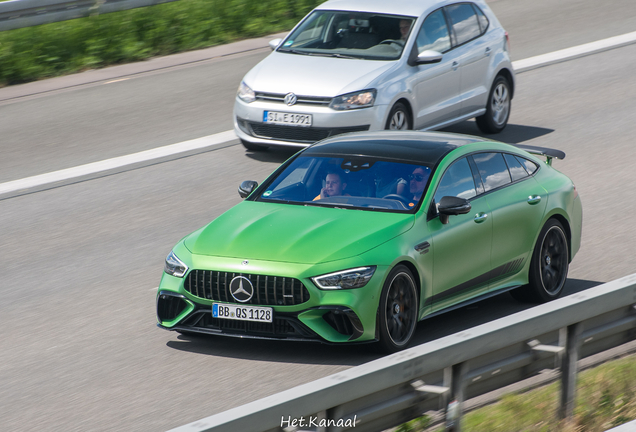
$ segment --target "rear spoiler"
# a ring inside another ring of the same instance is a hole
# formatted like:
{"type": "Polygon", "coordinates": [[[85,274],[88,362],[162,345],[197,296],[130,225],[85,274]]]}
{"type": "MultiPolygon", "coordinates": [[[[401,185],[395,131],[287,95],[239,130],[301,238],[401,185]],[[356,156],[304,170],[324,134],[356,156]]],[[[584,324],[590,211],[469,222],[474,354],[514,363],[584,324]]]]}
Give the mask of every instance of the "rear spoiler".
{"type": "Polygon", "coordinates": [[[546,161],[548,165],[552,166],[552,159],[555,158],[561,160],[565,158],[566,154],[562,151],[548,148],[533,146],[517,144],[513,145],[531,154],[546,157],[546,161]]]}

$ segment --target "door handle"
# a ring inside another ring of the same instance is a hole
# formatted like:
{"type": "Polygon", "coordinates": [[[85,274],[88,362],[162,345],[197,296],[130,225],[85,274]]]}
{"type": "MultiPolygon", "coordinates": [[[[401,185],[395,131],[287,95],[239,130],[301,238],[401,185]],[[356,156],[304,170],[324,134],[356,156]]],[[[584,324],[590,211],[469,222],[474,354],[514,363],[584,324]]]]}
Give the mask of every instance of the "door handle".
{"type": "Polygon", "coordinates": [[[415,246],[414,249],[421,254],[425,254],[429,252],[430,245],[431,244],[427,241],[420,243],[415,246]]]}
{"type": "Polygon", "coordinates": [[[487,47],[485,50],[485,56],[489,56],[491,54],[491,50],[490,47],[487,47]]]}
{"type": "Polygon", "coordinates": [[[451,66],[453,70],[453,71],[457,70],[457,69],[459,65],[459,63],[455,61],[454,61],[451,66]]]}
{"type": "Polygon", "coordinates": [[[487,219],[488,215],[489,214],[481,212],[477,214],[476,213],[474,220],[474,222],[478,223],[482,223],[483,222],[487,219]]]}
{"type": "Polygon", "coordinates": [[[527,201],[530,205],[534,205],[539,203],[541,200],[541,196],[537,195],[532,195],[530,196],[529,196],[527,201]]]}

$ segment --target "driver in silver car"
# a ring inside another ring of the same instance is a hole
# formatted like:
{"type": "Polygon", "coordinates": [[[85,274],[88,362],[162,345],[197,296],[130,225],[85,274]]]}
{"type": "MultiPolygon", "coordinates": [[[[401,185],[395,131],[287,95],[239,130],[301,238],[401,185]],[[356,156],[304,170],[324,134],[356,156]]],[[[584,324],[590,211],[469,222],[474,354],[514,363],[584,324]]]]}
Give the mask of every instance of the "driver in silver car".
{"type": "Polygon", "coordinates": [[[399,26],[401,35],[400,41],[406,41],[407,38],[411,27],[411,20],[404,19],[400,20],[399,26]]]}

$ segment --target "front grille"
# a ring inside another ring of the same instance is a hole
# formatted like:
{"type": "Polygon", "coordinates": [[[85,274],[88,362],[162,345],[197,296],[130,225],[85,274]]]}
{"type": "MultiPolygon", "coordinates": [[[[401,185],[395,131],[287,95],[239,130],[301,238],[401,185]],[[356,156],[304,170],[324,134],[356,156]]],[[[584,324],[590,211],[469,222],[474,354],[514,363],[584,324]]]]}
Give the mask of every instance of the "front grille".
{"type": "MultiPolygon", "coordinates": [[[[301,96],[297,95],[297,100],[295,104],[296,105],[328,106],[330,105],[332,98],[328,97],[301,96]]],[[[278,103],[284,103],[285,94],[281,94],[260,92],[255,93],[256,100],[278,103]]]]}
{"type": "Polygon", "coordinates": [[[170,321],[176,318],[187,306],[187,304],[183,298],[171,295],[160,294],[157,300],[157,314],[159,321],[170,321]]]}
{"type": "Polygon", "coordinates": [[[285,277],[222,272],[207,270],[193,270],[187,275],[184,285],[185,289],[194,296],[205,299],[233,303],[238,303],[230,293],[230,283],[235,276],[242,276],[250,280],[254,288],[254,293],[250,300],[240,304],[263,305],[295,305],[303,303],[309,300],[309,293],[303,283],[297,279],[285,277]]]}
{"type": "Polygon", "coordinates": [[[287,141],[313,143],[329,137],[345,133],[365,131],[369,130],[369,125],[335,128],[302,127],[298,126],[293,126],[275,125],[256,122],[243,121],[242,129],[253,136],[268,139],[275,139],[287,141]]]}
{"type": "Polygon", "coordinates": [[[272,323],[244,321],[214,318],[209,310],[200,310],[190,316],[180,324],[180,328],[185,329],[190,328],[194,330],[197,329],[217,331],[227,334],[271,338],[291,338],[314,339],[318,336],[297,320],[297,318],[290,316],[275,316],[272,323]]]}

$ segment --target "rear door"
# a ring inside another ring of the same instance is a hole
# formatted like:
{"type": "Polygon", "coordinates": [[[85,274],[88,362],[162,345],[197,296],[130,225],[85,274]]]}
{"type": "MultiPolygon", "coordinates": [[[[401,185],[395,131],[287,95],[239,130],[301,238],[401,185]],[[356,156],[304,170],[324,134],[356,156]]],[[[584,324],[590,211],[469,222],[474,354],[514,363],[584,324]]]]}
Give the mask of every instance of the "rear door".
{"type": "Polygon", "coordinates": [[[515,276],[523,267],[530,258],[546,207],[547,198],[545,189],[539,185],[525,166],[527,162],[535,166],[533,173],[539,168],[532,162],[508,153],[490,152],[474,154],[472,157],[479,172],[488,205],[492,213],[493,230],[491,259],[493,270],[491,276],[491,288],[495,290],[502,281],[515,276]]]}
{"type": "Polygon", "coordinates": [[[483,12],[471,3],[459,3],[444,7],[452,28],[452,33],[459,66],[460,75],[461,113],[468,114],[485,107],[490,85],[489,67],[494,46],[492,38],[487,31],[489,23],[483,12]]]}

